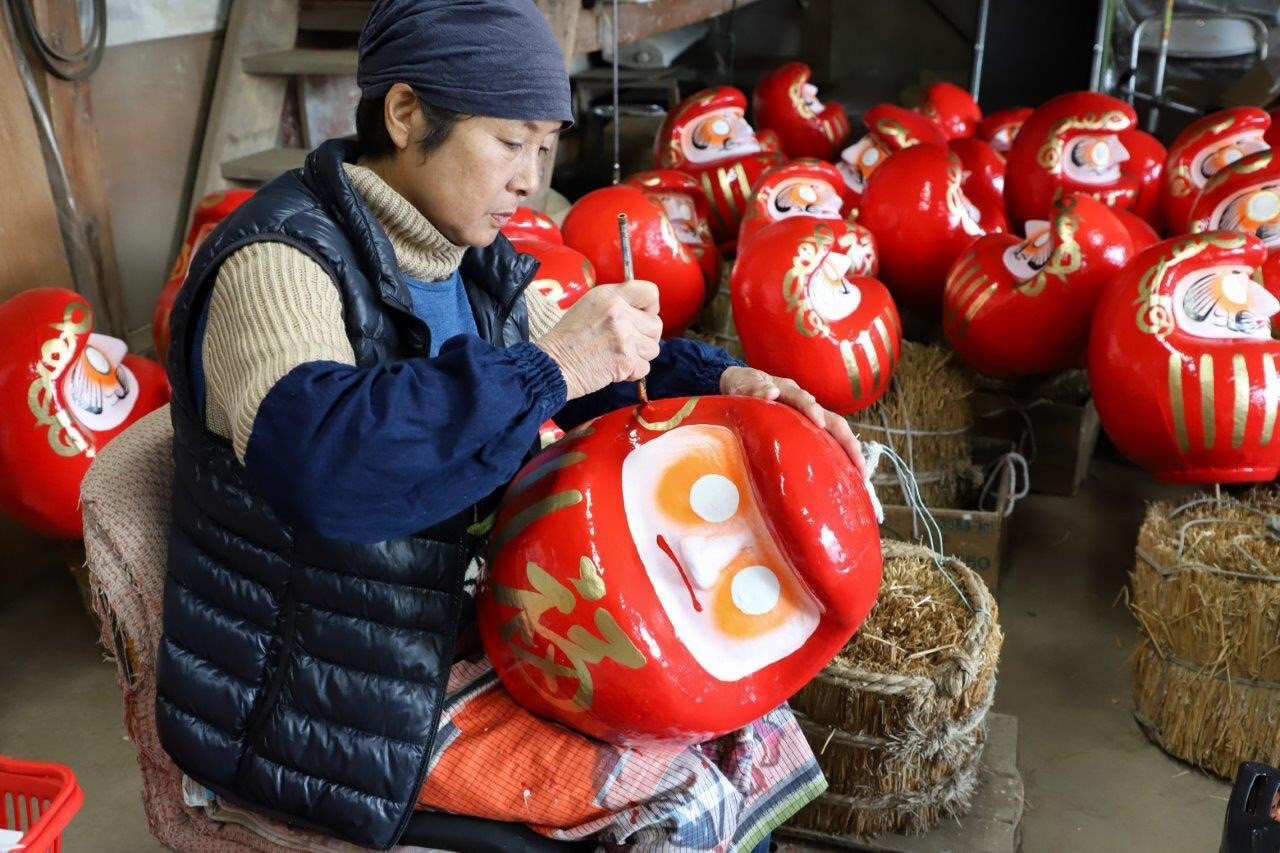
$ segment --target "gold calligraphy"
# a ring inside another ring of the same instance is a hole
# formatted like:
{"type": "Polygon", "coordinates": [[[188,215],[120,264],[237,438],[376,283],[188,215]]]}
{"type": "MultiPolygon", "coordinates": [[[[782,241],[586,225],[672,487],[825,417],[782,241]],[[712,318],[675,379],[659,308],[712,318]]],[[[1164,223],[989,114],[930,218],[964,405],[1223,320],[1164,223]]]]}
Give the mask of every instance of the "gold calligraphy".
{"type": "Polygon", "coordinates": [[[86,303],[77,300],[66,305],[62,321],[50,325],[59,335],[45,341],[40,350],[40,360],[35,366],[36,377],[28,388],[28,407],[35,419],[37,428],[46,427],[49,446],[58,456],[69,457],[83,453],[91,457],[95,454],[94,445],[73,421],[70,415],[61,405],[57,391],[57,384],[75,356],[77,336],[90,332],[92,325],[90,309],[86,303]]]}

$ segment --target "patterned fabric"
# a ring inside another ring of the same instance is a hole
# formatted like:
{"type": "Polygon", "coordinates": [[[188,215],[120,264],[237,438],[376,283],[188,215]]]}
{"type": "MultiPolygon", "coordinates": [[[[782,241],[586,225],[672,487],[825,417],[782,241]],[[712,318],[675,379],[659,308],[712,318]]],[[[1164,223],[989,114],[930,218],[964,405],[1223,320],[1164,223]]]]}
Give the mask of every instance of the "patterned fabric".
{"type": "Polygon", "coordinates": [[[420,807],[509,821],[524,821],[549,837],[564,840],[594,839],[634,850],[750,850],[776,827],[826,789],[826,782],[795,718],[785,703],[748,727],[717,740],[687,748],[622,748],[599,742],[532,715],[515,704],[484,657],[454,663],[428,775],[419,798],[420,807]]]}

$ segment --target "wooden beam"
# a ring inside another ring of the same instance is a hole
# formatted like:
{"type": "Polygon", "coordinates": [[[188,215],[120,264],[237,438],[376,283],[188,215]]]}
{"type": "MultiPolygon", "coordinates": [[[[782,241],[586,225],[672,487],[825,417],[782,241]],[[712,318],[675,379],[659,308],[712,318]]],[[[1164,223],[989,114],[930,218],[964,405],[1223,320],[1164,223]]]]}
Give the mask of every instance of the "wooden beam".
{"type": "MultiPolygon", "coordinates": [[[[75,244],[66,247],[73,260],[73,278],[95,309],[95,330],[122,338],[127,334],[122,288],[91,100],[91,80],[65,81],[44,70],[29,47],[26,56],[41,90],[67,179],[66,186],[74,202],[75,218],[64,231],[64,239],[75,244]]],[[[78,0],[43,0],[35,5],[37,21],[45,38],[53,47],[64,52],[75,52],[83,46],[78,0]]]]}
{"type": "Polygon", "coordinates": [[[18,69],[8,28],[0,23],[0,147],[9,166],[6,170],[3,202],[0,206],[0,302],[24,290],[39,286],[72,288],[72,279],[61,235],[59,222],[43,160],[43,154],[32,113],[18,69]]]}
{"type": "Polygon", "coordinates": [[[288,79],[281,76],[247,74],[243,68],[244,59],[249,56],[293,48],[297,36],[298,0],[231,0],[217,75],[192,190],[185,211],[189,214],[196,202],[207,194],[227,186],[221,175],[222,163],[276,147],[288,79]]]}
{"type": "MultiPolygon", "coordinates": [[[[729,12],[733,6],[733,0],[654,0],[648,4],[620,3],[618,16],[619,44],[626,44],[729,12]]],[[[606,0],[597,4],[594,9],[580,11],[575,49],[579,53],[591,53],[612,41],[611,3],[606,0]]],[[[759,0],[737,0],[738,10],[759,0]]]]}

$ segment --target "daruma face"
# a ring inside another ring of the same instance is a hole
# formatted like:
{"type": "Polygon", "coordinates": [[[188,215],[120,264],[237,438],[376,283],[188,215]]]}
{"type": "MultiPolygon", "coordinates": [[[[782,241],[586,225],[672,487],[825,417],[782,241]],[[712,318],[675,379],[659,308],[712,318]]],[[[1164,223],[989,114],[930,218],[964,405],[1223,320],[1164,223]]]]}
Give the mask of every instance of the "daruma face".
{"type": "Polygon", "coordinates": [[[1171,229],[1180,232],[1189,230],[1191,210],[1199,194],[1211,179],[1227,167],[1251,155],[1270,148],[1264,137],[1271,120],[1265,111],[1250,107],[1239,107],[1213,113],[1194,122],[1181,132],[1170,148],[1165,178],[1163,204],[1166,221],[1171,229]]]}
{"type": "Polygon", "coordinates": [[[839,171],[830,164],[816,160],[795,160],[766,172],[756,183],[750,205],[740,227],[738,245],[739,253],[763,226],[792,217],[806,217],[823,219],[841,219],[843,200],[838,189],[843,182],[839,171]]]}
{"type": "Polygon", "coordinates": [[[811,68],[802,63],[789,63],[774,70],[761,79],[752,95],[753,119],[761,131],[773,131],[778,135],[783,152],[790,158],[816,158],[826,160],[833,159],[847,138],[850,128],[846,112],[840,104],[825,104],[819,99],[817,87],[810,83],[811,68]]]}
{"type": "Polygon", "coordinates": [[[946,139],[932,120],[921,114],[893,104],[878,104],[867,110],[863,118],[868,132],[842,152],[838,167],[855,202],[865,190],[871,174],[892,154],[921,143],[946,144],[946,139]]]}
{"type": "Polygon", "coordinates": [[[1280,301],[1261,284],[1265,248],[1255,236],[1225,231],[1208,231],[1159,242],[1136,257],[1105,292],[1095,314],[1089,354],[1090,381],[1101,421],[1118,449],[1165,481],[1188,483],[1251,482],[1273,480],[1280,469],[1280,439],[1276,434],[1280,395],[1280,342],[1272,337],[1280,301]]]}
{"type": "Polygon", "coordinates": [[[681,171],[667,169],[635,173],[623,182],[639,189],[657,202],[666,214],[678,241],[695,256],[703,273],[706,297],[709,301],[719,284],[722,259],[711,231],[709,222],[711,214],[710,204],[698,180],[681,171]]]}
{"type": "Polygon", "coordinates": [[[1196,233],[1215,230],[1230,230],[1252,235],[1260,239],[1269,252],[1280,246],[1280,161],[1275,160],[1273,150],[1264,150],[1238,161],[1220,171],[1205,187],[1191,209],[1191,230],[1196,233]]]}
{"type": "Polygon", "coordinates": [[[38,288],[22,292],[0,305],[0,437],[0,510],[46,536],[72,538],[80,536],[79,484],[99,449],[139,418],[168,401],[169,388],[162,368],[153,362],[130,355],[123,341],[93,332],[93,319],[89,307],[78,294],[64,289],[38,288]]]}
{"type": "Polygon", "coordinates": [[[1032,109],[1023,107],[999,111],[986,116],[982,121],[977,135],[1003,155],[1009,151],[1024,122],[1032,113],[1032,109]]]}
{"type": "Polygon", "coordinates": [[[696,742],[736,729],[783,701],[825,665],[867,615],[880,581],[879,538],[866,488],[835,442],[792,408],[751,398],[716,397],[664,400],[612,413],[576,430],[535,458],[514,480],[496,517],[488,579],[477,598],[477,618],[485,648],[503,684],[526,709],[613,743],[696,742]]]}

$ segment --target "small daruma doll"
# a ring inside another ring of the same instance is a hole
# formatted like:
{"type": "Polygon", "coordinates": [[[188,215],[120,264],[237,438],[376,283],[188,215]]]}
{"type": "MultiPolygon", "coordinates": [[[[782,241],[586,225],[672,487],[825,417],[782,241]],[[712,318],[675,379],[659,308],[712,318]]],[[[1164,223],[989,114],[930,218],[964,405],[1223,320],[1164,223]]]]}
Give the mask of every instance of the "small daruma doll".
{"type": "Polygon", "coordinates": [[[1118,136],[1134,126],[1136,118],[1132,107],[1120,100],[1094,92],[1076,92],[1057,96],[1039,107],[1024,122],[1008,153],[1005,198],[1010,220],[1016,223],[1048,219],[1053,201],[1061,194],[1085,193],[1112,207],[1127,209],[1135,204],[1139,189],[1139,176],[1124,172],[1123,165],[1130,155],[1118,136]]]}
{"type": "Polygon", "coordinates": [[[1280,302],[1258,282],[1266,249],[1253,235],[1222,231],[1210,231],[1163,241],[1140,253],[1105,291],[1095,313],[1089,351],[1089,378],[1098,414],[1110,438],[1124,454],[1166,482],[1201,484],[1270,481],[1280,472],[1280,437],[1275,435],[1280,394],[1280,342],[1273,338],[1273,326],[1280,302]]]}
{"type": "Polygon", "coordinates": [[[887,389],[900,356],[901,321],[886,287],[868,274],[873,268],[862,229],[852,224],[801,217],[784,220],[762,230],[740,255],[734,267],[731,289],[734,318],[749,365],[796,381],[826,407],[843,415],[871,406],[887,389]]]}
{"type": "Polygon", "coordinates": [[[153,361],[128,354],[124,341],[93,332],[93,316],[83,297],[73,291],[56,288],[39,288],[25,291],[0,304],[0,418],[0,510],[43,535],[58,538],[78,538],[82,531],[79,498],[80,483],[101,448],[136,420],[169,400],[169,389],[164,370],[153,361]]]}
{"type": "Polygon", "coordinates": [[[932,120],[948,140],[974,137],[977,133],[983,117],[979,106],[967,90],[948,82],[938,82],[926,88],[924,100],[918,109],[924,115],[932,120]]]}
{"type": "Polygon", "coordinates": [[[1189,232],[1192,207],[1207,183],[1225,168],[1246,157],[1269,148],[1264,136],[1271,122],[1267,112],[1254,107],[1237,107],[1210,114],[1195,121],[1181,132],[1170,147],[1165,173],[1162,203],[1167,226],[1174,233],[1189,232]]]}
{"type": "Polygon", "coordinates": [[[667,169],[641,172],[632,175],[623,182],[627,185],[636,187],[659,202],[671,223],[677,238],[697,259],[704,275],[708,301],[718,289],[723,259],[710,229],[711,208],[698,180],[686,173],[667,169]]]}
{"type": "Polygon", "coordinates": [[[835,166],[819,160],[801,159],[771,169],[758,180],[739,231],[738,252],[742,251],[753,236],[766,226],[782,219],[801,216],[825,219],[842,219],[843,201],[840,192],[842,177],[835,166]]]}
{"type": "Polygon", "coordinates": [[[1008,230],[1002,207],[993,199],[970,199],[963,190],[964,171],[959,157],[943,145],[921,144],[896,153],[872,174],[862,201],[860,222],[874,233],[881,266],[881,275],[899,305],[932,315],[941,313],[943,288],[951,263],[980,235],[1008,230]]]}
{"type": "Polygon", "coordinates": [[[558,226],[547,214],[524,207],[517,207],[515,213],[501,229],[501,233],[513,242],[524,240],[532,240],[548,243],[563,244],[563,238],[558,226]]]}
{"type": "Polygon", "coordinates": [[[193,214],[193,220],[167,280],[160,293],[153,311],[152,332],[156,352],[161,361],[165,360],[170,338],[169,317],[194,255],[207,236],[233,211],[254,194],[251,190],[229,189],[208,194],[198,203],[193,214]]]}
{"type": "Polygon", "coordinates": [[[665,120],[655,141],[655,161],[657,168],[683,171],[698,179],[712,209],[711,229],[723,251],[731,251],[737,236],[737,231],[755,182],[767,169],[784,161],[780,152],[765,150],[751,126],[744,117],[747,104],[744,93],[732,87],[719,87],[701,91],[682,102],[665,120]]]}
{"type": "Polygon", "coordinates": [[[1027,107],[1018,107],[995,112],[983,118],[976,137],[991,145],[1002,155],[1006,156],[1023,124],[1033,111],[1027,107]]]}
{"type": "Polygon", "coordinates": [[[617,215],[627,213],[635,278],[655,282],[660,292],[659,315],[663,322],[663,337],[678,336],[693,321],[706,298],[707,289],[699,262],[677,236],[661,202],[633,186],[619,185],[596,190],[582,197],[570,210],[562,229],[566,245],[585,255],[590,261],[599,279],[605,282],[622,282],[624,276],[617,215]]]}
{"type": "Polygon", "coordinates": [[[1218,230],[1227,230],[1250,234],[1260,239],[1268,252],[1274,253],[1280,245],[1280,158],[1276,158],[1273,150],[1269,149],[1252,154],[1225,167],[1206,184],[1191,210],[1190,230],[1195,233],[1218,230]]]}
{"type": "Polygon", "coordinates": [[[930,119],[917,112],[892,104],[882,103],[869,108],[863,117],[867,132],[854,143],[843,150],[838,166],[847,188],[846,215],[853,212],[859,205],[871,174],[894,153],[915,145],[924,143],[945,144],[947,139],[930,119]]]}
{"type": "Polygon", "coordinates": [[[513,245],[520,252],[531,255],[537,259],[540,264],[529,287],[547,298],[562,309],[568,309],[592,287],[596,284],[595,271],[589,259],[577,250],[559,243],[523,239],[513,241],[513,245]]]}
{"type": "Polygon", "coordinates": [[[1001,378],[1011,378],[1065,369],[1083,362],[1092,314],[1101,292],[1135,254],[1129,229],[1111,209],[1086,195],[1072,194],[1056,200],[1051,221],[1029,221],[1024,239],[1004,233],[984,236],[959,258],[950,271],[944,295],[943,326],[948,342],[967,363],[986,375],[1001,378]]]}
{"type": "Polygon", "coordinates": [[[477,597],[477,620],[485,650],[504,686],[524,708],[596,738],[617,744],[695,743],[738,729],[785,701],[825,666],[864,620],[878,591],[882,568],[878,530],[867,486],[833,439],[793,408],[750,397],[669,398],[611,413],[575,430],[527,464],[508,488],[491,535],[489,573],[477,597]]]}
{"type": "Polygon", "coordinates": [[[850,125],[845,109],[839,104],[826,104],[819,100],[817,87],[810,82],[811,70],[807,64],[796,62],[784,65],[764,76],[757,85],[752,98],[753,119],[760,130],[773,130],[778,135],[783,152],[790,158],[834,159],[849,135],[850,125]]]}

